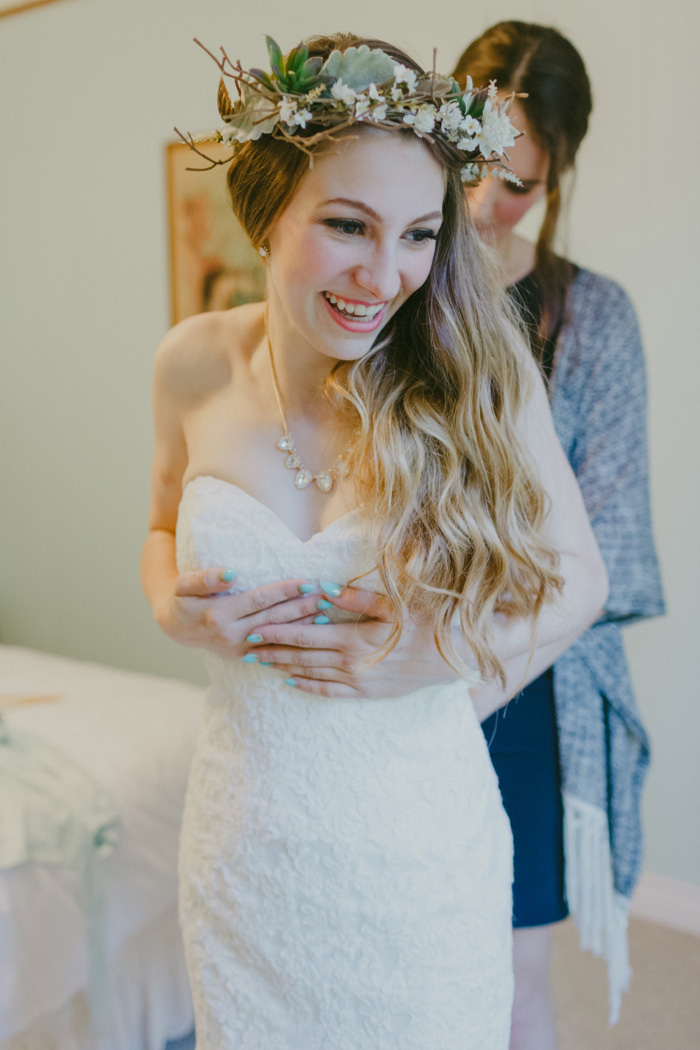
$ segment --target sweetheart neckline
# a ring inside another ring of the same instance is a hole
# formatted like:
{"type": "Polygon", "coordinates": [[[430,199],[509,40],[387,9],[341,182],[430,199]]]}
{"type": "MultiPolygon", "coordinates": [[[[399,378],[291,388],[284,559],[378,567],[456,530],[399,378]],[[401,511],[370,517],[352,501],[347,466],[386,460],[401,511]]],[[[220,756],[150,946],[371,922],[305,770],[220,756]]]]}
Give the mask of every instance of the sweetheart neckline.
{"type": "Polygon", "coordinates": [[[310,544],[319,537],[325,534],[340,522],[359,514],[360,509],[356,508],[345,513],[332,521],[326,526],[313,534],[306,540],[301,539],[283,520],[272,508],[262,502],[237,484],[212,475],[201,474],[195,476],[188,481],[183,488],[183,498],[187,490],[197,481],[204,480],[217,483],[237,492],[266,512],[298,543],[303,546],[310,544]]]}

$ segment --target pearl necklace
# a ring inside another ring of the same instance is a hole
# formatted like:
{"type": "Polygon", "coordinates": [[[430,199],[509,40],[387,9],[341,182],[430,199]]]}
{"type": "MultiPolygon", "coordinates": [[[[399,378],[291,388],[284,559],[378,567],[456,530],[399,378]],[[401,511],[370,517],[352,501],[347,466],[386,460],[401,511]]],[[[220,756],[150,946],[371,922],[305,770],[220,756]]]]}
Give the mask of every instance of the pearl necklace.
{"type": "Polygon", "coordinates": [[[294,441],[290,434],[283,406],[276,370],[271,343],[267,336],[273,382],[273,388],[283,427],[284,433],[276,445],[277,449],[286,453],[285,468],[296,471],[294,483],[298,490],[304,489],[314,482],[320,491],[324,493],[330,493],[333,488],[336,477],[341,477],[345,470],[344,457],[340,458],[332,467],[315,474],[304,465],[295,448],[294,441]]]}

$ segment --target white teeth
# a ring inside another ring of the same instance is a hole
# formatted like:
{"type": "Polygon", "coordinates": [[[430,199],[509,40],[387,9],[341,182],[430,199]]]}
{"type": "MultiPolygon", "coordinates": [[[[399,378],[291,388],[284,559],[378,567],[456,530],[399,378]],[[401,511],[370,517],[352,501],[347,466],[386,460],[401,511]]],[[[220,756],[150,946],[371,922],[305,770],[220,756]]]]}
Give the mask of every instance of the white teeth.
{"type": "Polygon", "coordinates": [[[331,293],[324,293],[327,300],[339,310],[350,316],[363,317],[369,320],[373,319],[383,308],[385,304],[380,304],[372,306],[359,303],[350,303],[337,297],[331,293]]]}

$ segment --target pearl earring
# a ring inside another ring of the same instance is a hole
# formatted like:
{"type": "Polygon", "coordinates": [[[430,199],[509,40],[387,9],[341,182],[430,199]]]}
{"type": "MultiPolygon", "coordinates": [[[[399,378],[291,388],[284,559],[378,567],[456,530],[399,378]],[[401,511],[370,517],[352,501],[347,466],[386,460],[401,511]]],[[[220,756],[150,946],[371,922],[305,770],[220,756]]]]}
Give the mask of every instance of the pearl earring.
{"type": "Polygon", "coordinates": [[[268,256],[268,252],[266,248],[261,246],[258,250],[259,254],[262,258],[266,258],[268,256]]]}

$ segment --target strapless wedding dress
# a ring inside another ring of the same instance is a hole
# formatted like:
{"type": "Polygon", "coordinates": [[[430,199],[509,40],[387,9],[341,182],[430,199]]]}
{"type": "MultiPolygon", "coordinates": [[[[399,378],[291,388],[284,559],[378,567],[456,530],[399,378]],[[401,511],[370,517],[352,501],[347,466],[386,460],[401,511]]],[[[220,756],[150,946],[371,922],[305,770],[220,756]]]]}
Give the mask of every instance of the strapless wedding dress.
{"type": "MultiPolygon", "coordinates": [[[[424,688],[396,699],[338,700],[316,697],[286,685],[280,671],[207,655],[211,683],[188,785],[180,848],[180,917],[196,1014],[197,1050],[508,1050],[512,988],[511,947],[512,840],[486,745],[465,684],[424,688]]],[[[236,591],[287,578],[347,582],[370,568],[359,513],[350,513],[302,543],[272,511],[234,485],[212,477],[197,477],[185,488],[176,529],[179,571],[230,565],[237,568],[236,591]]]]}

